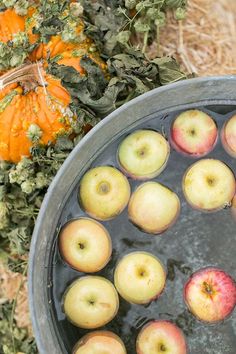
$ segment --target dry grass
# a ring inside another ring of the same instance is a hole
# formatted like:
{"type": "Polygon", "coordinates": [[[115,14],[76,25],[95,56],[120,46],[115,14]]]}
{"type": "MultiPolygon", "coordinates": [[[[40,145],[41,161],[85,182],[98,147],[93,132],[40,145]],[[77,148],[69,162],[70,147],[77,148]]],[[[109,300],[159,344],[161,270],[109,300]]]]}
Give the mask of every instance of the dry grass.
{"type": "MultiPolygon", "coordinates": [[[[236,1],[228,0],[189,0],[187,19],[178,23],[173,18],[172,14],[168,14],[168,25],[162,30],[161,37],[161,47],[162,53],[168,55],[176,57],[182,64],[185,70],[191,73],[193,72],[200,76],[206,76],[224,74],[236,74],[236,1]]],[[[156,49],[154,44],[151,50],[151,55],[156,56],[156,49]]]]}

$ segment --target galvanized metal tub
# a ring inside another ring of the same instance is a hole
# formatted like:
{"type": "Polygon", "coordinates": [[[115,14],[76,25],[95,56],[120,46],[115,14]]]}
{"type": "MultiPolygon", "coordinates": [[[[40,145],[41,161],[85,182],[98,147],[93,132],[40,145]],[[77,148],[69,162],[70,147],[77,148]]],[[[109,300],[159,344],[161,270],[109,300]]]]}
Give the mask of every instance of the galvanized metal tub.
{"type": "MultiPolygon", "coordinates": [[[[81,214],[76,208],[77,198],[73,194],[79,183],[80,178],[90,166],[109,162],[109,154],[112,154],[117,142],[127,133],[139,127],[153,127],[156,123],[159,130],[163,124],[161,120],[165,117],[165,130],[169,127],[171,120],[176,112],[193,108],[205,109],[218,119],[217,123],[221,125],[236,109],[236,76],[200,78],[180,82],[156,89],[137,98],[126,104],[112,113],[88,133],[72,152],[63,165],[54,179],[46,195],[36,223],[31,244],[29,272],[29,292],[31,315],[35,335],[40,353],[44,354],[60,354],[69,353],[78,333],[78,339],[83,333],[66,323],[60,308],[60,297],[65,288],[77,275],[74,271],[67,270],[60,273],[63,266],[57,253],[57,235],[60,227],[67,219],[81,214]]],[[[198,213],[188,215],[187,206],[184,206],[183,217],[185,221],[179,221],[179,227],[172,232],[179,234],[191,234],[192,230],[198,231],[197,225],[201,222],[205,225],[199,235],[207,247],[200,257],[196,256],[202,250],[198,243],[182,238],[183,245],[182,250],[189,256],[181,255],[181,249],[177,250],[176,257],[183,258],[183,263],[193,258],[193,270],[205,264],[208,258],[210,263],[215,262],[229,271],[234,278],[236,274],[236,258],[235,233],[232,226],[224,225],[224,221],[228,224],[229,216],[219,214],[203,216],[198,213]],[[216,242],[212,241],[212,235],[218,232],[225,233],[221,236],[216,237],[216,242]],[[219,253],[219,248],[223,248],[223,255],[219,253]],[[207,232],[209,236],[209,245],[206,237],[207,232]],[[203,262],[199,261],[202,256],[203,262]],[[226,234],[226,229],[230,235],[226,234]]],[[[190,336],[190,354],[205,353],[234,354],[236,346],[236,318],[235,314],[225,323],[213,329],[198,323],[191,324],[192,319],[181,310],[174,318],[188,332],[195,328],[198,332],[195,339],[190,336]]],[[[171,186],[178,181],[178,166],[182,164],[174,155],[172,165],[176,164],[176,173],[165,173],[162,178],[162,182],[171,186]]],[[[165,249],[172,251],[172,247],[180,248],[177,242],[165,235],[157,243],[158,250],[165,249]]],[[[221,145],[209,155],[226,160],[236,173],[236,164],[233,158],[227,157],[221,145]]],[[[134,244],[124,246],[128,249],[152,248],[156,245],[150,244],[143,235],[140,246],[134,244]]],[[[134,341],[140,324],[130,334],[134,341]]],[[[133,343],[128,350],[129,354],[135,353],[133,343]]],[[[127,342],[129,342],[129,332],[132,326],[122,332],[127,331],[127,342]]],[[[144,309],[139,313],[145,323],[144,309]]],[[[160,252],[159,256],[165,261],[166,255],[160,252]]],[[[117,243],[114,250],[116,254],[120,247],[117,243]]],[[[189,159],[185,166],[190,165],[193,161],[189,159]]],[[[133,231],[127,226],[131,235],[137,231],[133,231]]],[[[110,329],[118,330],[117,324],[110,329]]],[[[119,255],[115,255],[114,264],[119,255]]],[[[161,306],[168,306],[164,302],[161,306]]],[[[183,304],[179,302],[180,309],[183,304]]]]}

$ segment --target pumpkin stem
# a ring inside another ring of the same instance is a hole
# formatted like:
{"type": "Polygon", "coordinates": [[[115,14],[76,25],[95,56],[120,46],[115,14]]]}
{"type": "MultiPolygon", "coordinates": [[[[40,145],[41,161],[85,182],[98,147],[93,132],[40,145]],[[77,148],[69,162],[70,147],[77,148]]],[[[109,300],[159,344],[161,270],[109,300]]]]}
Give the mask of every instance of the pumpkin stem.
{"type": "Polygon", "coordinates": [[[43,66],[42,63],[38,63],[33,64],[29,64],[23,65],[21,67],[11,70],[4,74],[0,77],[0,90],[2,90],[9,85],[15,83],[20,82],[24,82],[29,84],[32,86],[33,83],[39,85],[43,86],[45,90],[45,82],[43,78],[42,70],[43,66]]]}
{"type": "Polygon", "coordinates": [[[44,90],[45,96],[47,96],[47,92],[45,83],[42,73],[42,63],[40,67],[40,63],[38,62],[35,64],[37,65],[37,69],[39,77],[41,81],[41,85],[42,85],[44,90]]]}

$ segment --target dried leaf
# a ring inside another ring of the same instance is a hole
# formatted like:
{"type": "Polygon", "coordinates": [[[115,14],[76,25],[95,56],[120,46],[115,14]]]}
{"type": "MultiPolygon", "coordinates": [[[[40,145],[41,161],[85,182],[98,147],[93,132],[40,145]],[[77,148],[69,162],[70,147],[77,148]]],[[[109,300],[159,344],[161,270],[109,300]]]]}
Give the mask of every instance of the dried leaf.
{"type": "Polygon", "coordinates": [[[167,85],[165,84],[176,82],[180,80],[187,79],[186,74],[180,71],[180,68],[176,61],[172,58],[168,57],[164,57],[162,58],[158,58],[153,60],[152,62],[156,64],[158,66],[159,72],[160,81],[161,85],[167,85]]]}

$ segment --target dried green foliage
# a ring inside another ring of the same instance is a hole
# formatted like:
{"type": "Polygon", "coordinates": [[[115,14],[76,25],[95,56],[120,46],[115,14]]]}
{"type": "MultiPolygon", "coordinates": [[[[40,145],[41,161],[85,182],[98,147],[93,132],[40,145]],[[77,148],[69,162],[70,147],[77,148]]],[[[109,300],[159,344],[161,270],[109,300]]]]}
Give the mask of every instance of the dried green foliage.
{"type": "Polygon", "coordinates": [[[20,32],[15,35],[13,39],[10,43],[6,43],[0,42],[0,71],[7,70],[5,69],[11,68],[22,65],[24,61],[28,55],[34,48],[36,46],[30,44],[28,40],[28,36],[23,32],[20,32]]]}
{"type": "Polygon", "coordinates": [[[0,246],[12,256],[17,256],[21,263],[20,256],[29,252],[30,241],[35,221],[45,193],[54,176],[74,146],[76,140],[72,141],[67,137],[61,137],[57,142],[55,146],[42,147],[36,145],[32,150],[32,159],[24,158],[16,165],[3,162],[0,163],[0,246]]]}
{"type": "Polygon", "coordinates": [[[16,13],[23,16],[27,14],[28,7],[30,6],[30,1],[28,0],[1,0],[0,3],[0,9],[2,10],[6,8],[14,8],[16,11],[16,13]]]}
{"type": "Polygon", "coordinates": [[[1,340],[0,349],[0,354],[13,354],[19,352],[26,354],[34,354],[38,353],[35,342],[32,338],[28,338],[27,330],[18,328],[15,321],[12,318],[14,303],[6,303],[0,307],[0,336],[1,340]]]}
{"type": "Polygon", "coordinates": [[[73,106],[78,110],[78,107],[87,117],[103,117],[124,103],[150,90],[160,86],[187,78],[186,74],[181,71],[179,66],[173,58],[160,58],[150,61],[141,52],[130,46],[127,48],[124,47],[121,53],[112,56],[107,59],[107,70],[109,75],[105,74],[91,59],[85,56],[81,61],[81,65],[86,71],[87,75],[82,77],[71,67],[60,66],[53,62],[49,67],[49,71],[61,79],[63,84],[67,88],[74,100],[73,106]]]}
{"type": "Polygon", "coordinates": [[[122,0],[118,1],[114,0],[108,2],[103,0],[99,0],[95,2],[87,0],[81,0],[89,20],[88,33],[96,37],[98,45],[104,47],[106,55],[110,56],[120,51],[120,45],[128,46],[136,39],[136,44],[140,44],[140,39],[142,39],[142,52],[145,53],[148,43],[154,40],[159,42],[159,29],[165,25],[166,17],[166,11],[170,10],[174,12],[177,20],[181,20],[185,17],[186,13],[187,0],[122,0]]]}

